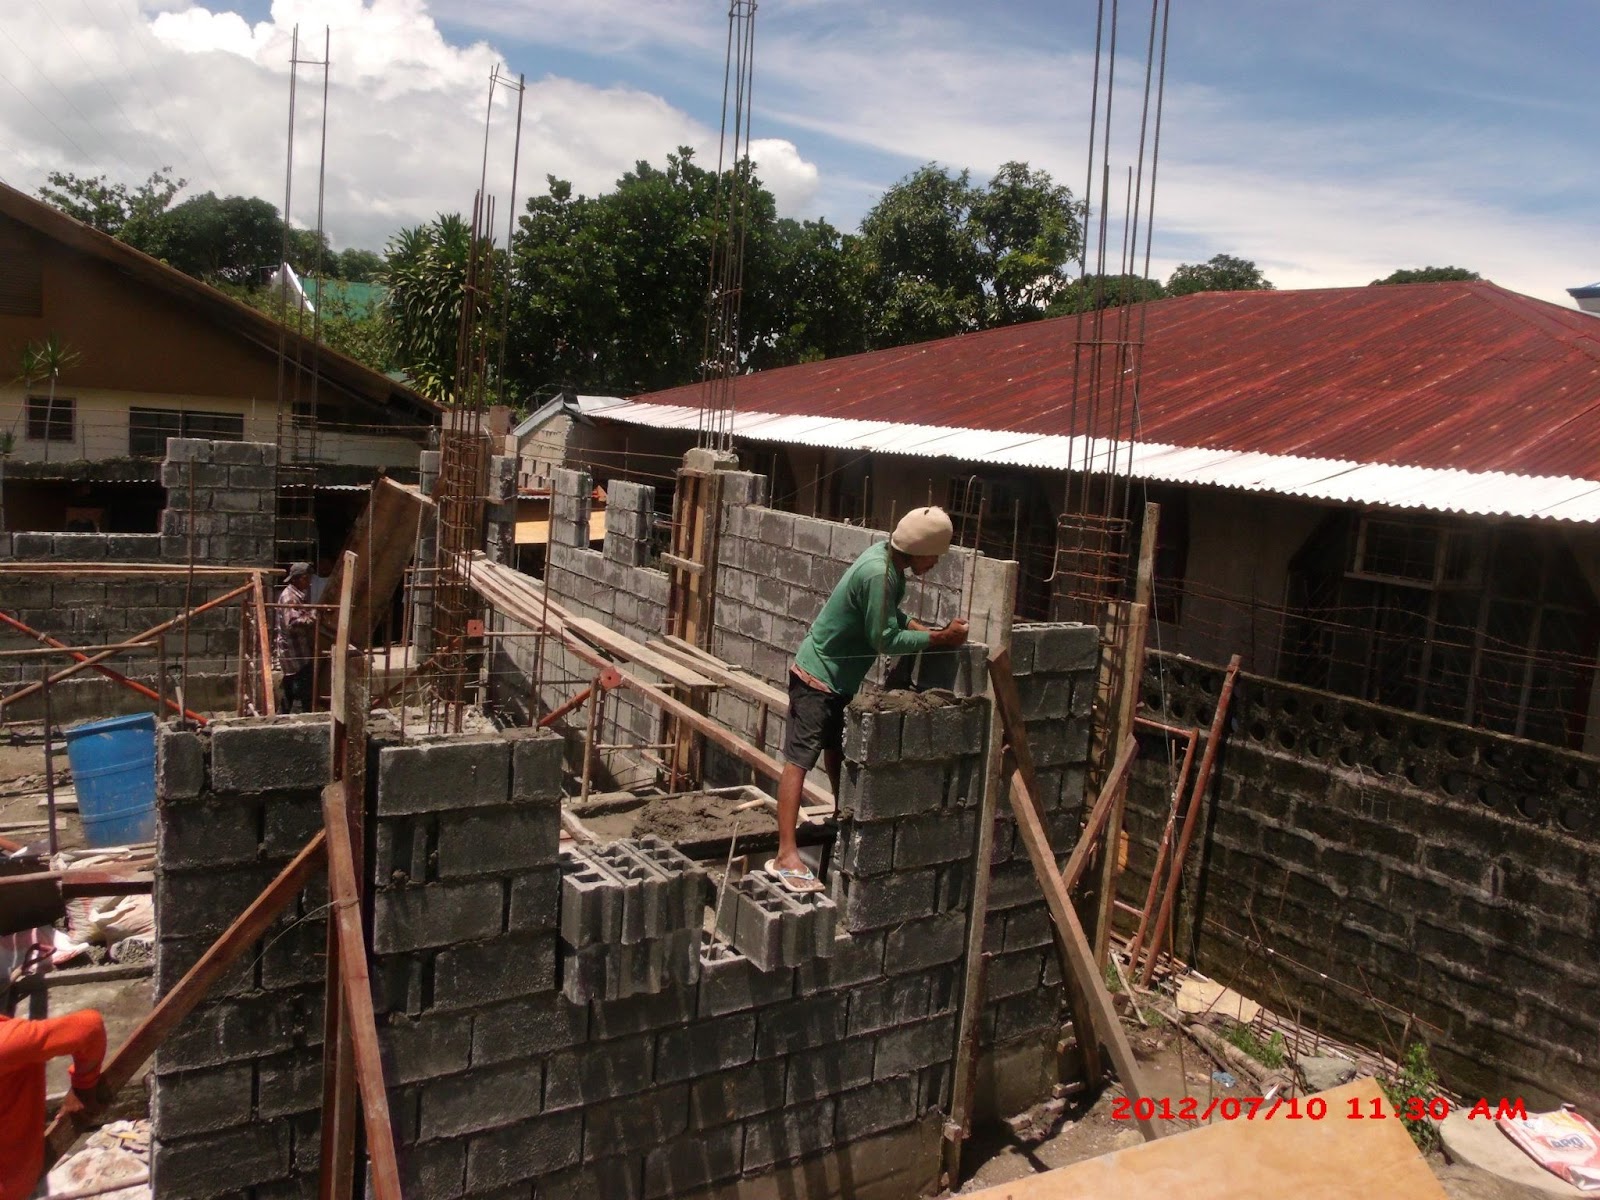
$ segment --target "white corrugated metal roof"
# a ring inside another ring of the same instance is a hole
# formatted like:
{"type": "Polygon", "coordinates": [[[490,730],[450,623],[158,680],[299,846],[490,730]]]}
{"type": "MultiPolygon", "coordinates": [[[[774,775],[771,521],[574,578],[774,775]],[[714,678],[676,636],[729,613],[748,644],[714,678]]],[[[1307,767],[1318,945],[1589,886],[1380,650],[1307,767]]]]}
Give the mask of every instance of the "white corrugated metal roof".
{"type": "MultiPolygon", "coordinates": [[[[1586,523],[1600,523],[1600,482],[1562,476],[1530,476],[1381,464],[1147,443],[871,421],[741,412],[733,414],[732,433],[751,440],[1041,468],[1128,472],[1134,477],[1170,483],[1272,493],[1326,501],[1482,515],[1552,519],[1586,523]]],[[[702,421],[699,408],[621,401],[592,411],[594,415],[631,425],[695,431],[702,421]]]]}

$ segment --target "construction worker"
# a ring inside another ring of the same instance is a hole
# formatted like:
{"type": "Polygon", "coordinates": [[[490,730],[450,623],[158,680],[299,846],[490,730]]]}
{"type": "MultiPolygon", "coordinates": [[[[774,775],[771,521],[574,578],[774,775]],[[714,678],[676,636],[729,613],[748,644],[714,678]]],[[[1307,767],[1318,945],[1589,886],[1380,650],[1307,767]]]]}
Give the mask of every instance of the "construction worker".
{"type": "Polygon", "coordinates": [[[312,577],[312,564],[300,560],[290,565],[278,598],[276,652],[283,678],[283,713],[293,712],[297,700],[308,713],[314,707],[312,694],[316,615],[308,600],[312,577]]]}
{"type": "Polygon", "coordinates": [[[45,1121],[45,1066],[52,1058],[69,1055],[74,1059],[70,1072],[71,1086],[85,1104],[92,1103],[106,1046],[106,1032],[101,1014],[90,1009],[59,1017],[36,1020],[14,1019],[0,1013],[0,1200],[25,1200],[33,1194],[43,1166],[45,1121]]]}
{"type": "Polygon", "coordinates": [[[845,710],[879,655],[909,655],[930,648],[960,647],[968,638],[968,623],[960,618],[934,630],[900,612],[908,570],[919,577],[926,575],[950,547],[953,525],[943,509],[927,506],[911,511],[898,523],[888,542],[873,544],[854,561],[837,584],[796,653],[788,683],[789,707],[784,749],[785,765],[777,793],[779,851],[765,868],[792,892],[818,891],[823,887],[797,853],[796,833],[805,776],[822,757],[835,797],[839,792],[845,710]]]}

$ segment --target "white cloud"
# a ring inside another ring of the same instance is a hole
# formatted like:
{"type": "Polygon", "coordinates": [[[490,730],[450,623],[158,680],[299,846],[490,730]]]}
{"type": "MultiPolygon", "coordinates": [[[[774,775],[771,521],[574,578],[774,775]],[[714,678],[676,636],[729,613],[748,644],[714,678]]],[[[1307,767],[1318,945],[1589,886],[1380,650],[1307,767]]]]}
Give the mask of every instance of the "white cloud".
{"type": "MultiPolygon", "coordinates": [[[[0,42],[0,69],[43,111],[37,111],[10,89],[0,89],[0,141],[13,148],[7,181],[31,191],[51,169],[112,176],[131,183],[166,163],[191,182],[188,190],[257,195],[282,203],[291,30],[300,23],[302,58],[321,59],[325,24],[332,30],[325,225],[336,245],[380,246],[395,229],[445,211],[468,211],[479,181],[490,71],[502,57],[490,44],[451,45],[421,0],[274,0],[270,20],[252,25],[228,10],[150,2],[95,0],[83,12],[93,18],[70,41],[26,0],[9,30],[18,43],[39,48],[25,60],[0,42]]],[[[640,158],[656,161],[681,143],[713,156],[716,133],[661,97],[627,86],[602,87],[550,74],[529,81],[525,99],[519,187],[523,200],[551,173],[592,194],[607,189],[640,158]]],[[[298,225],[314,224],[322,71],[300,67],[293,214],[298,225]]],[[[773,140],[758,146],[763,173],[787,210],[806,207],[817,191],[817,170],[791,143],[773,140]]],[[[496,226],[504,230],[514,122],[514,93],[502,87],[491,126],[489,189],[499,194],[496,226]]]]}
{"type": "Polygon", "coordinates": [[[750,156],[756,164],[758,176],[766,188],[773,193],[780,215],[810,217],[818,215],[814,207],[819,185],[819,171],[816,164],[805,160],[793,142],[782,139],[756,139],[751,142],[750,156]]]}

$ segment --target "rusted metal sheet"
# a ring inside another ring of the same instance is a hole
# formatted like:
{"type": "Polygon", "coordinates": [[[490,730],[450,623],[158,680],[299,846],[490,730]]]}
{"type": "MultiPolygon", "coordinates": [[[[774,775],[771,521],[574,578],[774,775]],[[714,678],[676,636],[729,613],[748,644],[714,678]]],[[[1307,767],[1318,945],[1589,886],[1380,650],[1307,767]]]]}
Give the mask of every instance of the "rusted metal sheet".
{"type": "MultiPolygon", "coordinates": [[[[1512,293],[1487,282],[1273,292],[1206,293],[1154,302],[1143,310],[1138,446],[1179,456],[1158,462],[1133,451],[1135,475],[1349,501],[1595,521],[1600,508],[1593,498],[1565,512],[1600,468],[1600,331],[1592,316],[1512,293]],[[1491,472],[1525,480],[1500,506],[1482,477],[1491,472]],[[1210,478],[1212,472],[1268,475],[1260,482],[1210,478]]],[[[753,439],[1040,466],[1073,467],[1095,452],[1080,438],[1093,433],[1104,461],[1115,462],[1113,406],[1101,405],[1097,428],[1086,429],[1085,404],[1074,405],[1072,379],[1080,341],[1094,336],[1090,323],[1067,317],[743,376],[736,384],[736,434],[753,439]]],[[[597,413],[604,419],[680,428],[676,409],[699,414],[698,385],[651,394],[597,413]]]]}

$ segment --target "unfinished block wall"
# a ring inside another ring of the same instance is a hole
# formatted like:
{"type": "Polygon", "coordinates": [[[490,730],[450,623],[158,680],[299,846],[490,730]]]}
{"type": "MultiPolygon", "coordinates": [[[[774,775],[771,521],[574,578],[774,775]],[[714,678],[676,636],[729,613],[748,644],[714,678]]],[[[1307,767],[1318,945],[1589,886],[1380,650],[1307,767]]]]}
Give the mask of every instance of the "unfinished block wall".
{"type": "MultiPolygon", "coordinates": [[[[1591,1000],[1600,990],[1600,805],[1596,791],[1600,762],[1588,756],[1254,676],[1241,674],[1202,827],[1190,859],[1176,947],[1178,955],[1277,1009],[1391,1052],[1401,1036],[1427,1044],[1447,1083],[1465,1093],[1600,1105],[1600,1019],[1591,1000]]],[[[1130,852],[1122,899],[1141,904],[1168,807],[1171,784],[1164,745],[1145,740],[1135,771],[1128,812],[1130,852]]],[[[1209,726],[1221,683],[1221,668],[1154,653],[1143,691],[1146,709],[1175,724],[1209,726]]]]}
{"type": "MultiPolygon", "coordinates": [[[[1025,1088],[1030,1078],[1040,1080],[1045,1091],[1055,1079],[1054,1046],[1062,1029],[1064,997],[1049,913],[1025,845],[1020,841],[1008,799],[996,807],[984,949],[992,955],[987,982],[988,1005],[981,1036],[1014,1075],[1012,1088],[999,1087],[999,1107],[1015,1111],[1018,1087],[1025,1088]]],[[[1099,649],[1096,629],[1078,624],[1031,624],[1014,626],[1011,636],[1012,664],[1036,770],[1037,798],[1059,867],[1076,844],[1084,815],[1085,773],[1099,649]]]]}
{"type": "MultiPolygon", "coordinates": [[[[437,1200],[466,1196],[688,1198],[724,1181],[782,1173],[788,1187],[895,1180],[908,1196],[933,1181],[951,1074],[987,702],[972,701],[897,722],[852,716],[847,811],[841,821],[837,902],[748,902],[731,887],[720,903],[749,934],[702,938],[684,900],[699,886],[701,906],[717,907],[716,893],[657,844],[617,843],[569,856],[559,854],[559,739],[525,732],[413,739],[375,732],[369,760],[373,974],[390,1102],[407,1194],[437,1200]],[[689,930],[696,930],[693,971],[655,970],[689,930]]],[[[314,1195],[319,1139],[326,886],[318,879],[161,1050],[155,1063],[155,1188],[163,1198],[314,1195]]],[[[200,734],[164,728],[158,748],[158,990],[164,992],[320,826],[318,791],[329,768],[325,717],[219,721],[200,734]]]]}
{"type": "MultiPolygon", "coordinates": [[[[176,566],[188,563],[191,530],[197,566],[268,565],[272,562],[276,448],[269,445],[170,438],[161,478],[169,491],[160,534],[16,533],[0,535],[0,559],[16,562],[79,562],[111,568],[144,563],[176,566]],[[189,490],[190,464],[194,465],[193,495],[189,490]]],[[[221,580],[198,574],[191,595],[182,576],[52,575],[0,572],[0,608],[34,629],[71,644],[109,644],[122,641],[248,581],[244,575],[221,580]]],[[[231,605],[201,616],[189,628],[190,675],[227,675],[237,661],[238,609],[231,605]]],[[[92,683],[95,674],[86,671],[74,683],[95,693],[95,702],[80,707],[103,714],[127,705],[130,712],[146,710],[152,702],[92,683]]],[[[123,656],[111,664],[126,674],[148,682],[158,672],[155,654],[144,652],[123,656]]],[[[0,667],[0,684],[39,678],[38,665],[13,662],[0,667]]],[[[9,629],[0,631],[0,649],[35,647],[34,640],[9,629]]],[[[168,661],[176,665],[184,646],[181,626],[168,637],[168,661]]],[[[70,690],[62,692],[60,713],[73,711],[70,690]]]]}
{"type": "Polygon", "coordinates": [[[167,508],[163,511],[161,553],[169,561],[186,562],[191,554],[198,564],[266,566],[273,562],[276,513],[277,446],[269,444],[170,438],[160,480],[167,491],[167,508]]]}

